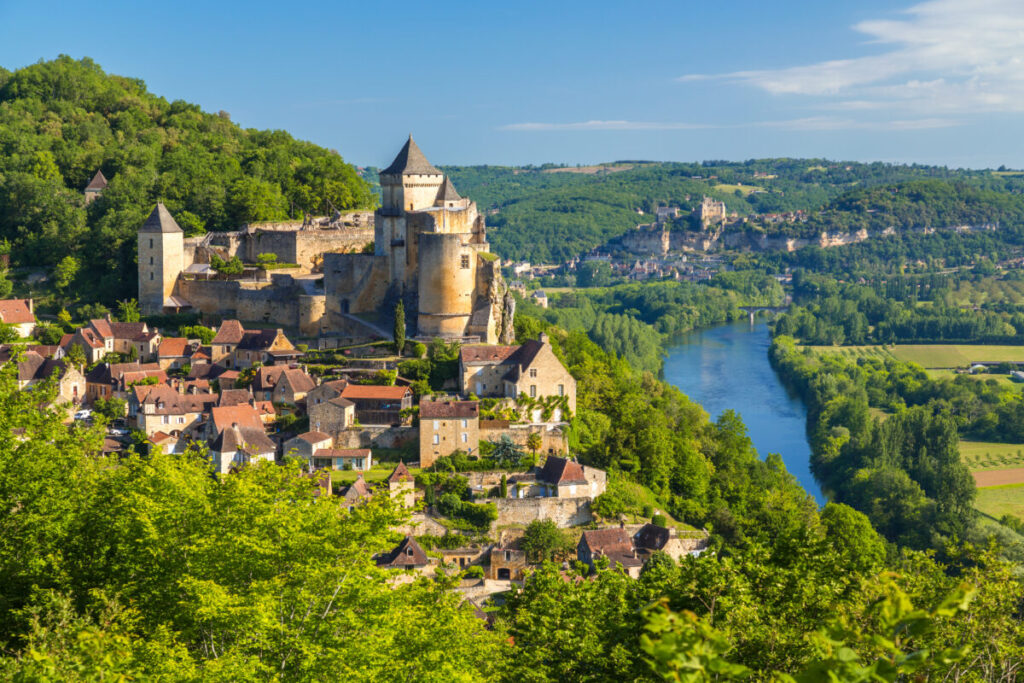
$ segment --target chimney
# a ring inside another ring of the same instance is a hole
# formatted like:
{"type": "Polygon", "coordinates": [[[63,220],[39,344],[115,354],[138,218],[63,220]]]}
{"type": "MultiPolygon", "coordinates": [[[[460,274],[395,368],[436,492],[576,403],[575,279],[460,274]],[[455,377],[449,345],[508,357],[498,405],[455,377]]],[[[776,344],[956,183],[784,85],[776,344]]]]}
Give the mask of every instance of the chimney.
{"type": "Polygon", "coordinates": [[[540,343],[544,344],[548,344],[549,342],[549,337],[546,333],[542,332],[541,332],[538,339],[540,343]]]}
{"type": "Polygon", "coordinates": [[[34,315],[34,300],[31,298],[26,299],[26,300],[29,311],[34,315]]]}

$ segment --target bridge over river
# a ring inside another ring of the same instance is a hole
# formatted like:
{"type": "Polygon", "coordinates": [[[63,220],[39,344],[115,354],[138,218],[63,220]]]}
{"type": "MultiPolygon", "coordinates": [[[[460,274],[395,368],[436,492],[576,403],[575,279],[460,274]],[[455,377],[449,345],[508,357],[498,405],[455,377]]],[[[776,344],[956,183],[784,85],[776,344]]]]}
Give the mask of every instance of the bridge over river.
{"type": "Polygon", "coordinates": [[[788,309],[788,305],[782,306],[739,306],[740,309],[748,313],[750,317],[750,322],[753,326],[756,313],[764,312],[779,313],[787,311],[788,309]]]}

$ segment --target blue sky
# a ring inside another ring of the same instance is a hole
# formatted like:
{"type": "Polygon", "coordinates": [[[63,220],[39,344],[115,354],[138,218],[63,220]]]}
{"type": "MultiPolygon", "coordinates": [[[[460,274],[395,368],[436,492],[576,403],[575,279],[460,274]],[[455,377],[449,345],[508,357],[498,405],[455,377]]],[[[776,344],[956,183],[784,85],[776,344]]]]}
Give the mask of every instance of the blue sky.
{"type": "Polygon", "coordinates": [[[777,156],[932,163],[957,167],[1024,166],[1024,0],[930,0],[924,3],[791,1],[661,2],[391,2],[101,2],[49,3],[0,0],[0,65],[12,69],[62,54],[92,57],[108,71],[144,79],[154,94],[196,102],[210,111],[226,110],[245,127],[280,128],[341,152],[347,160],[362,165],[386,165],[411,131],[431,160],[440,164],[586,163],[622,159],[693,160],[777,156]]]}

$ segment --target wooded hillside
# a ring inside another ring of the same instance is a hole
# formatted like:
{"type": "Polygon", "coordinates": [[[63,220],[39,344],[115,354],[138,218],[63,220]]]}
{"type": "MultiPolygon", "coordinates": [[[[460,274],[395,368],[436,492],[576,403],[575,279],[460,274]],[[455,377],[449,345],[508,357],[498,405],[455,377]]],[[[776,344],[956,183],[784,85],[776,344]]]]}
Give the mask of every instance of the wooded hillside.
{"type": "Polygon", "coordinates": [[[88,283],[91,299],[108,303],[135,293],[135,233],[157,200],[163,201],[187,234],[230,229],[251,221],[270,220],[376,206],[376,195],[337,152],[295,139],[285,132],[245,129],[232,122],[228,112],[206,113],[196,105],[179,100],[172,102],[149,92],[142,80],[107,74],[93,60],[63,57],[10,72],[0,68],[0,239],[8,240],[13,266],[52,267],[67,257],[75,259],[71,286],[88,283]],[[100,199],[87,206],[82,191],[98,169],[110,180],[100,199]]]}

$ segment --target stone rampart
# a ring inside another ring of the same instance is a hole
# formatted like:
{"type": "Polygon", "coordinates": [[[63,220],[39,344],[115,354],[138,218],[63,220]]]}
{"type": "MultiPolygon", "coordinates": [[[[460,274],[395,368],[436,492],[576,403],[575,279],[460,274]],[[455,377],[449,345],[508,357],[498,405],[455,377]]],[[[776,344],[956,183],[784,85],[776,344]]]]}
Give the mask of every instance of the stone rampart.
{"type": "Polygon", "coordinates": [[[418,442],[418,428],[406,426],[381,426],[368,426],[357,429],[350,429],[331,434],[334,439],[334,448],[379,448],[398,449],[418,442]]]}

